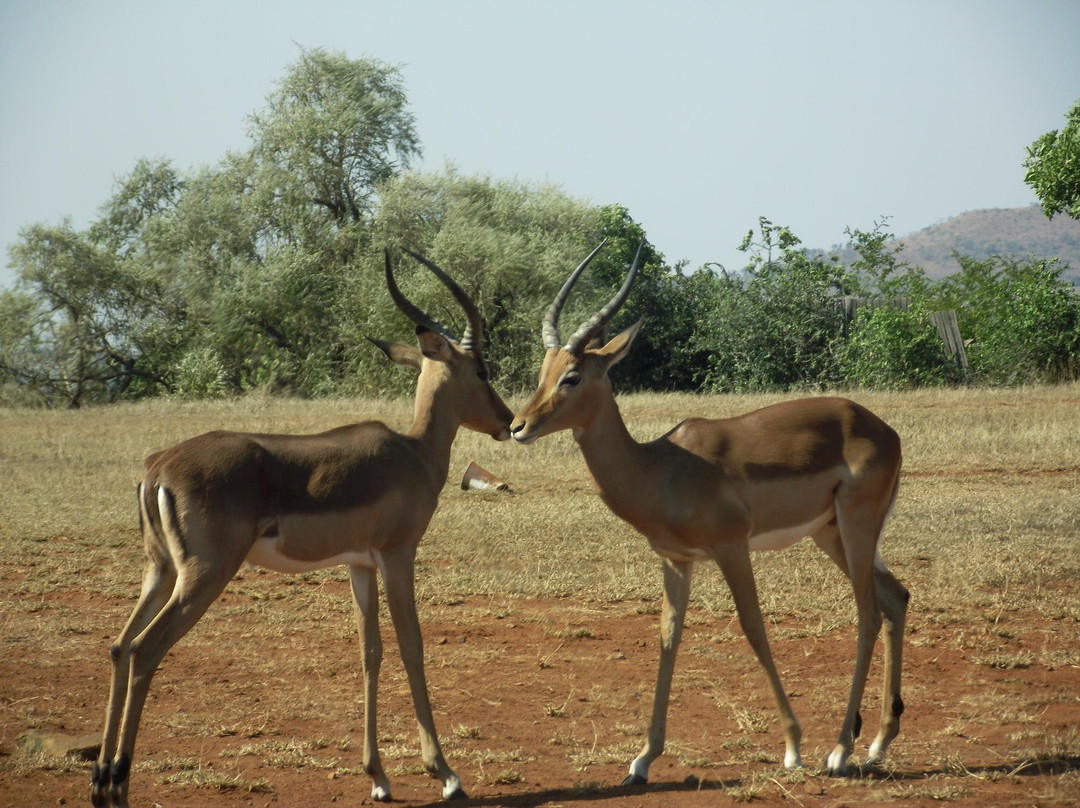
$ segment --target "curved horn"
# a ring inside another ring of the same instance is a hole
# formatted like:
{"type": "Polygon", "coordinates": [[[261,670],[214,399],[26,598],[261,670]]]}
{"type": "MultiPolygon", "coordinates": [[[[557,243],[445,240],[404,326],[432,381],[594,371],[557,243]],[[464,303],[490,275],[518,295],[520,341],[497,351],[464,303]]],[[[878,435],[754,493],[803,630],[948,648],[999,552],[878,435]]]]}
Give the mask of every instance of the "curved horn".
{"type": "Polygon", "coordinates": [[[555,297],[544,318],[542,324],[543,343],[545,348],[560,348],[561,342],[558,331],[558,322],[561,311],[570,292],[580,275],[594,257],[606,243],[606,237],[584,260],[569,277],[555,297]]]}
{"type": "Polygon", "coordinates": [[[406,253],[426,266],[447,287],[464,311],[467,319],[467,324],[460,342],[461,349],[479,355],[483,340],[483,328],[481,315],[474,301],[448,274],[427,258],[409,249],[405,249],[406,253]]]}
{"type": "Polygon", "coordinates": [[[444,326],[407,299],[400,290],[393,276],[389,250],[384,249],[386,283],[392,299],[401,312],[417,325],[437,333],[448,339],[456,341],[452,333],[444,326]]]}
{"type": "Polygon", "coordinates": [[[640,243],[630,270],[622,286],[612,299],[572,335],[565,348],[566,352],[578,356],[591,339],[606,326],[625,302],[629,295],[630,289],[640,268],[645,237],[640,243]]]}

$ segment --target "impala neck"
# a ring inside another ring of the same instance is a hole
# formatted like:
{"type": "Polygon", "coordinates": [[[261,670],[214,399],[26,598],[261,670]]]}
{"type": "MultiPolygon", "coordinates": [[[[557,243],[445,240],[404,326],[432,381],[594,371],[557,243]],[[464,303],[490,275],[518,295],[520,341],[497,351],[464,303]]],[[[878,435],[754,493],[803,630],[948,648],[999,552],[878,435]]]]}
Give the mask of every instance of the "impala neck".
{"type": "Polygon", "coordinates": [[[573,429],[573,435],[581,450],[583,457],[597,487],[604,498],[609,499],[621,492],[633,492],[636,488],[634,481],[641,467],[639,456],[643,447],[629,434],[614,397],[609,388],[607,394],[599,396],[590,419],[585,425],[573,429]]]}
{"type": "Polygon", "coordinates": [[[405,434],[415,442],[421,457],[427,467],[438,491],[445,484],[449,471],[451,448],[460,424],[460,419],[454,401],[450,400],[451,392],[445,386],[426,384],[423,375],[418,385],[415,401],[413,422],[405,434]]]}

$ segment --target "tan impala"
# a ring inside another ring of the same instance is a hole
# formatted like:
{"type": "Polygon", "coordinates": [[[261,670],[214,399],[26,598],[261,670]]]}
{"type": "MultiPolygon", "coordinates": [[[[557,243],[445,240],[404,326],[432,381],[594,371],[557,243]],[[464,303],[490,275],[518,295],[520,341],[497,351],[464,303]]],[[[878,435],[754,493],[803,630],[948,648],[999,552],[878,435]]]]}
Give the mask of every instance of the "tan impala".
{"type": "Polygon", "coordinates": [[[443,271],[423,257],[410,253],[439,277],[464,309],[468,323],[460,342],[399,292],[386,254],[386,282],[397,307],[416,324],[419,347],[371,340],[393,361],[419,370],[413,423],[407,432],[398,434],[379,422],[362,422],[314,435],[251,434],[219,431],[200,435],[147,457],[137,492],[146,557],[140,598],[111,651],[113,674],[100,758],[93,768],[93,805],[127,806],[129,775],[139,721],[153,674],[167,652],[199,619],[245,561],[282,572],[294,573],[344,564],[348,565],[361,643],[365,686],[364,768],[373,779],[372,798],[390,800],[390,788],[377,748],[376,694],[382,647],[378,618],[376,568],[381,574],[416,712],[425,768],[441,780],[444,798],[464,798],[459,778],[446,762],[438,742],[424,674],[422,642],[414,596],[414,559],[447,477],[452,443],[460,424],[503,441],[513,414],[489,385],[482,351],[482,324],[476,305],[443,271]]]}
{"type": "Polygon", "coordinates": [[[766,674],[780,712],[787,768],[800,766],[800,729],[774,666],[759,605],[749,551],[786,548],[808,534],[851,580],[858,612],[858,641],[853,683],[838,743],[825,762],[829,774],[843,774],[861,725],[860,706],[876,639],[884,619],[886,635],[884,697],[879,732],[869,751],[869,763],[880,762],[899,729],[901,656],[908,592],[887,569],[878,552],[878,541],[897,494],[902,451],[897,433],[861,405],[839,398],[810,398],[778,404],[727,420],[687,419],[659,439],[640,444],[631,437],[620,414],[606,373],[628,353],[641,321],[601,346],[591,344],[625,301],[641,262],[641,247],[625,282],[613,299],[562,345],[557,320],[570,290],[599,247],[568,278],[542,322],[545,353],[537,389],[511,425],[514,438],[523,445],[561,429],[571,429],[601,497],[612,511],[642,533],[662,559],[664,576],[660,664],[648,738],[623,784],[646,783],[651,762],[663,752],[670,686],[690,589],[693,562],[717,561],[732,593],[742,629],[766,674]]]}

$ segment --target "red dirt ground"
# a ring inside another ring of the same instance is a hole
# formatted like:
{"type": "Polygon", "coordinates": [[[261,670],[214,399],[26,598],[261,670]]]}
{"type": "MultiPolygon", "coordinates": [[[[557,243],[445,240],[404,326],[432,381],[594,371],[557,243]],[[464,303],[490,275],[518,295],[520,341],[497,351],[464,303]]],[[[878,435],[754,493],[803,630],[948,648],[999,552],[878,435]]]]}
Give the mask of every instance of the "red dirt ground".
{"type": "MultiPolygon", "coordinates": [[[[820,625],[787,620],[770,627],[774,654],[803,727],[806,773],[792,779],[778,767],[784,746],[762,674],[742,637],[716,639],[719,632],[739,630],[728,617],[692,613],[677,668],[668,729],[669,753],[655,762],[648,787],[619,788],[633,751],[607,763],[603,748],[617,744],[637,749],[648,720],[658,652],[658,615],[634,613],[635,604],[596,605],[577,602],[473,598],[460,605],[431,608],[424,624],[428,680],[449,763],[457,770],[470,797],[462,806],[584,806],[604,808],[729,805],[737,801],[834,808],[880,802],[902,805],[1075,805],[1080,799],[1080,762],[1075,729],[1080,721],[1080,677],[1075,666],[1052,669],[1038,664],[1006,670],[973,661],[955,636],[973,624],[930,622],[912,613],[904,667],[906,712],[886,768],[842,779],[823,777],[816,769],[835,740],[848,690],[854,650],[854,626],[821,634],[820,625]],[[1072,739],[1062,754],[1032,754],[1049,738],[1072,739]],[[763,720],[740,728],[734,707],[763,720]]],[[[268,785],[258,792],[162,782],[171,773],[135,769],[131,787],[131,806],[301,806],[370,804],[370,780],[358,769],[362,746],[362,680],[353,624],[311,631],[274,628],[261,619],[239,617],[208,638],[191,635],[171,651],[154,681],[136,752],[136,764],[170,755],[198,760],[205,769],[268,785]],[[274,739],[286,742],[315,738],[332,739],[312,756],[338,760],[337,767],[270,765],[266,754],[241,753],[243,745],[274,739]],[[245,658],[269,647],[281,672],[265,682],[250,681],[245,658]],[[208,733],[199,727],[235,724],[237,711],[267,716],[243,725],[237,734],[208,733]]],[[[43,715],[42,728],[80,733],[98,731],[108,687],[107,649],[132,603],[102,599],[63,604],[88,616],[75,653],[42,650],[42,658],[0,658],[0,805],[88,805],[90,763],[75,771],[19,771],[12,764],[15,737],[26,729],[26,715],[43,715]]],[[[390,740],[416,750],[415,724],[392,631],[384,620],[385,657],[380,693],[381,730],[390,740]]],[[[384,756],[398,804],[439,804],[439,783],[416,770],[419,758],[384,756]]],[[[877,728],[880,681],[880,642],[864,705],[865,729],[855,754],[861,760],[877,728]]],[[[1044,650],[1056,642],[1052,626],[1037,632],[1024,620],[1006,640],[1010,654],[1044,650]]]]}

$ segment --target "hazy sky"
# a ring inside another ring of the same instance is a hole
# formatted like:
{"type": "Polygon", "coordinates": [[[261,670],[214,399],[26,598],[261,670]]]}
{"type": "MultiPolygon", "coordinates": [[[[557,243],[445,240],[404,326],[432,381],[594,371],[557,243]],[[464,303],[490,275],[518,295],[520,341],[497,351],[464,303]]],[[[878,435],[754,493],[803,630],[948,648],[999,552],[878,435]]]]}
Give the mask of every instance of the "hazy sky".
{"type": "Polygon", "coordinates": [[[566,193],[593,204],[623,203],[669,261],[716,262],[737,270],[746,263],[736,246],[761,214],[790,227],[808,246],[826,248],[843,241],[845,226],[868,229],[884,215],[899,236],[968,210],[1023,206],[1036,200],[1021,178],[1025,147],[1043,132],[1064,126],[1066,112],[1080,96],[1080,2],[1076,0],[980,0],[787,2],[563,1],[411,0],[197,1],[0,0],[0,243],[5,249],[0,284],[11,285],[5,250],[27,223],[71,221],[82,229],[139,157],[167,157],[183,172],[248,147],[247,120],[303,48],[321,47],[400,65],[424,154],[420,170],[439,170],[450,162],[462,173],[558,184],[566,193]]]}

